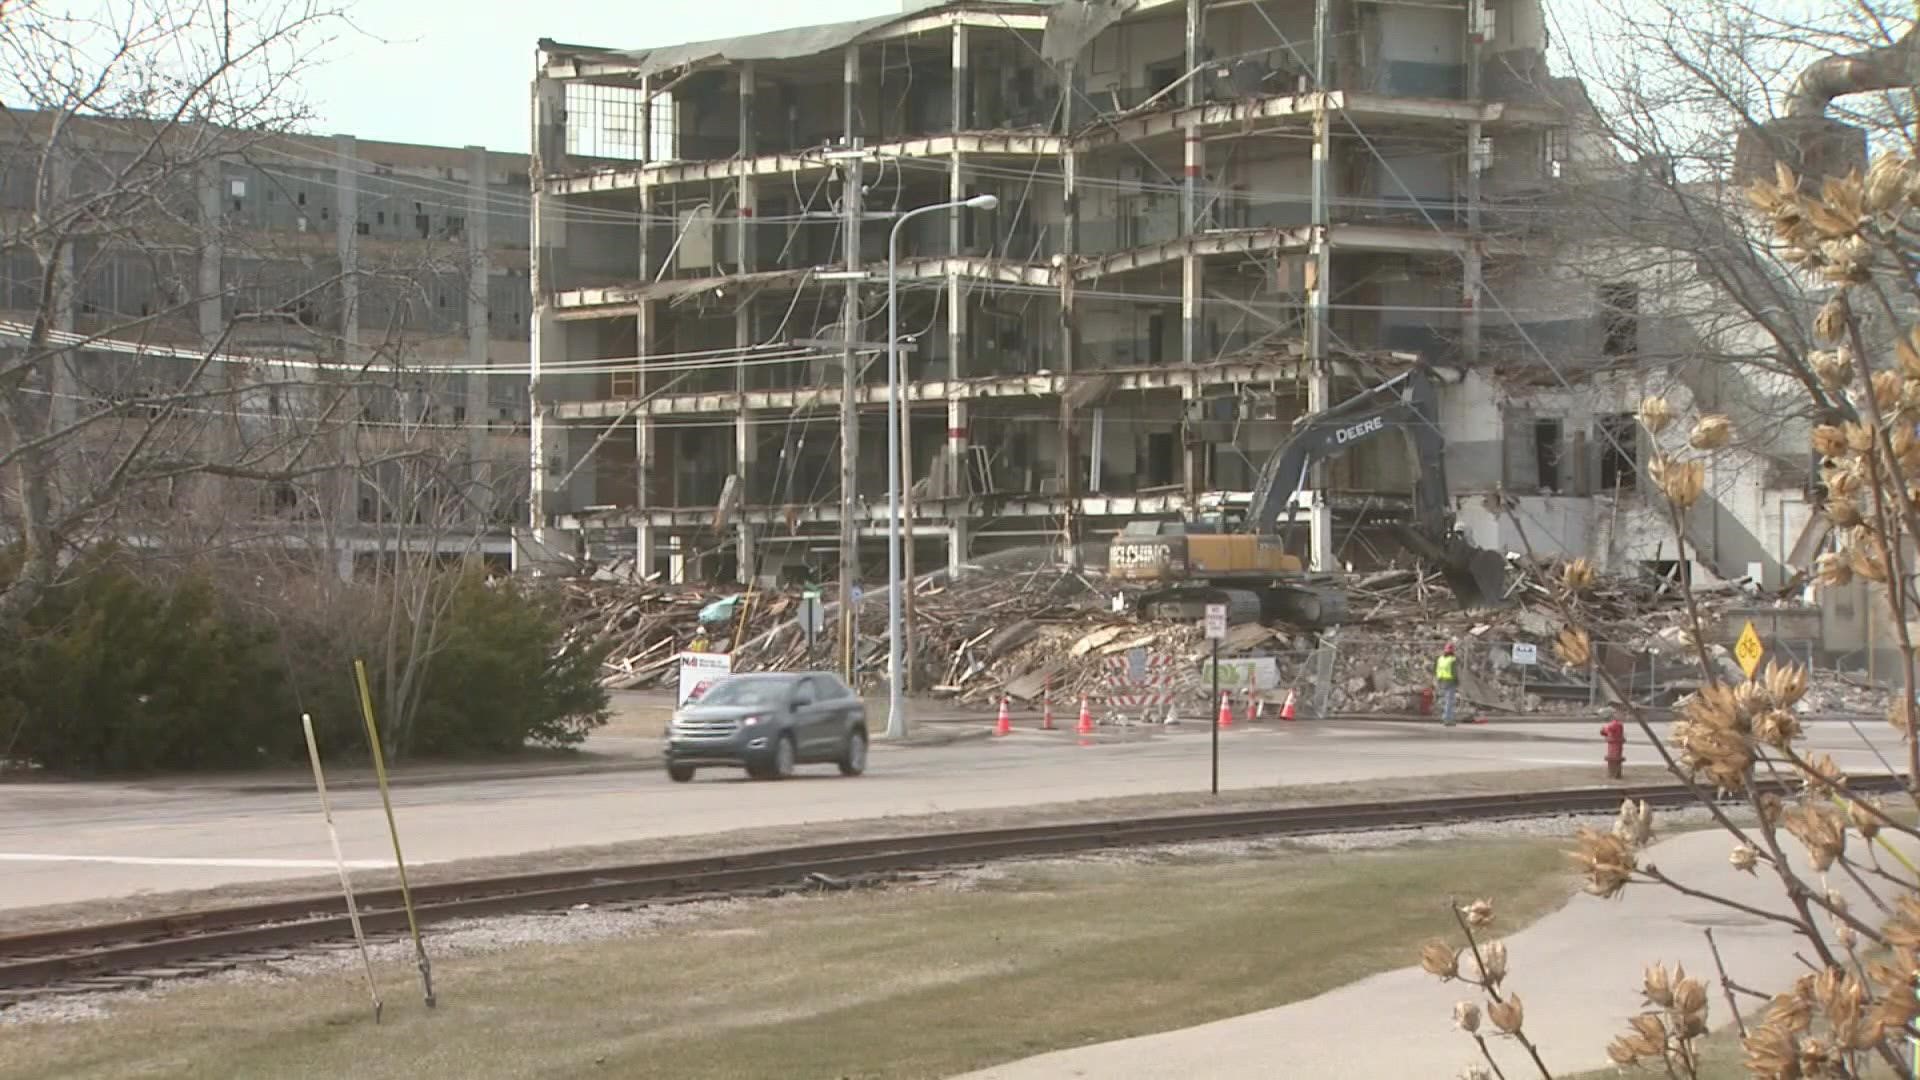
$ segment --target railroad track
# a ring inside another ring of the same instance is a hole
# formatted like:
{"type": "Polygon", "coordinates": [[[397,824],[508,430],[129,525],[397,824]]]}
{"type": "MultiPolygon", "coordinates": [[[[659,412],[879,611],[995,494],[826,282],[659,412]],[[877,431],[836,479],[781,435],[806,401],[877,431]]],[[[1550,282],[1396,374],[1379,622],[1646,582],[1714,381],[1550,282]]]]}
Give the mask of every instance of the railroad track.
{"type": "MultiPolygon", "coordinates": [[[[783,891],[810,881],[831,883],[888,873],[1108,848],[1238,837],[1296,835],[1613,811],[1627,797],[1661,808],[1688,805],[1693,797],[1678,784],[1506,793],[1384,802],[1216,812],[848,841],[721,856],[582,870],[566,870],[424,885],[413,889],[416,917],[423,923],[599,904],[673,901],[757,891],[783,891]]],[[[0,937],[0,1007],[48,994],[135,988],[168,979],[194,976],[352,937],[342,898],[318,896],[0,937]]],[[[372,937],[406,930],[406,917],[397,888],[358,892],[363,927],[372,937]]],[[[1897,777],[1851,777],[1849,783],[1862,794],[1898,789],[1897,777]]]]}

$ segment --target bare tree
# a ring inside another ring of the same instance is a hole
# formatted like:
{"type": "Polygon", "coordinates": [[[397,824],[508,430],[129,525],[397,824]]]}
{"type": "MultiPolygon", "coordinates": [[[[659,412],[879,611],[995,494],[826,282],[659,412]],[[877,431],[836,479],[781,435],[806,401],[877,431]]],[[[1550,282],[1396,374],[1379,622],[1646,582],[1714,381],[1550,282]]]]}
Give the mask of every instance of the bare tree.
{"type": "MultiPolygon", "coordinates": [[[[1665,888],[1789,930],[1809,972],[1786,986],[1756,987],[1715,953],[1721,990],[1741,1034],[1748,1073],[1766,1080],[1874,1075],[1881,1065],[1905,1076],[1920,1015],[1920,881],[1909,853],[1920,836],[1908,817],[1862,790],[1830,756],[1807,750],[1800,709],[1809,673],[1796,664],[1771,662],[1751,681],[1728,680],[1713,662],[1690,584],[1683,580],[1690,637],[1704,678],[1663,739],[1642,709],[1627,707],[1670,771],[1691,789],[1731,841],[1727,874],[1757,874],[1778,886],[1765,903],[1735,899],[1706,875],[1683,881],[1645,857],[1655,822],[1645,804],[1627,803],[1612,830],[1581,829],[1575,852],[1590,893],[1609,898],[1628,888],[1665,888]],[[1735,796],[1739,811],[1715,801],[1714,794],[1735,796]]],[[[1904,153],[1886,151],[1861,175],[1806,181],[1784,165],[1747,193],[1774,238],[1773,257],[1832,286],[1809,327],[1815,350],[1807,361],[1824,397],[1845,402],[1854,420],[1816,426],[1809,437],[1829,497],[1824,511],[1843,544],[1818,562],[1818,580],[1829,587],[1867,581],[1879,592],[1901,651],[1900,677],[1886,718],[1904,739],[1906,754],[1893,768],[1915,808],[1920,808],[1920,695],[1910,621],[1920,607],[1913,560],[1920,529],[1920,299],[1920,165],[1904,153]],[[1867,332],[1874,326],[1899,329],[1883,348],[1867,332]]],[[[1713,1006],[1707,978],[1653,963],[1641,988],[1647,1007],[1606,1050],[1614,1062],[1697,1079],[1713,1006]]],[[[1652,396],[1639,409],[1640,423],[1663,450],[1649,466],[1683,556],[1693,547],[1683,516],[1701,498],[1707,466],[1733,439],[1726,416],[1700,415],[1689,425],[1666,400],[1652,396]]],[[[1488,998],[1485,1014],[1498,1034],[1520,1043],[1541,1076],[1552,1076],[1529,1037],[1503,949],[1482,933],[1493,921],[1490,901],[1461,908],[1457,920],[1467,950],[1443,941],[1428,945],[1421,964],[1438,978],[1464,981],[1488,998]]],[[[1583,559],[1561,567],[1555,601],[1565,623],[1557,649],[1571,666],[1589,662],[1593,647],[1585,613],[1595,574],[1583,559]]],[[[1477,1001],[1462,1001],[1455,1016],[1494,1070],[1477,1001]]],[[[1631,700],[1604,669],[1598,670],[1619,701],[1631,700]]]]}
{"type": "MultiPolygon", "coordinates": [[[[1803,441],[1810,423],[1855,419],[1851,403],[1822,384],[1813,361],[1821,349],[1811,324],[1825,295],[1776,252],[1771,222],[1753,213],[1743,194],[1755,161],[1785,160],[1800,169],[1803,148],[1828,149],[1830,141],[1781,138],[1782,118],[1815,125],[1827,100],[1800,77],[1817,59],[1862,53],[1891,44],[1911,22],[1912,6],[1877,0],[1779,4],[1737,0],[1603,0],[1590,5],[1556,6],[1554,27],[1574,79],[1554,88],[1579,111],[1567,172],[1559,242],[1582,256],[1566,262],[1603,292],[1610,281],[1642,282],[1659,301],[1646,313],[1672,333],[1647,336],[1627,360],[1643,371],[1665,372],[1736,422],[1742,444],[1763,454],[1781,441],[1803,441]]],[[[1841,98],[1830,118],[1864,129],[1875,145],[1911,145],[1912,95],[1903,91],[1841,98]]]]}
{"type": "Polygon", "coordinates": [[[244,239],[223,220],[220,166],[281,140],[309,119],[296,82],[340,22],[337,10],[306,0],[232,4],[217,0],[99,0],[93,5],[11,0],[0,17],[0,252],[9,268],[0,341],[0,528],[22,551],[19,573],[0,586],[0,626],[17,619],[57,580],[66,555],[108,533],[133,534],[144,542],[199,501],[231,506],[230,488],[268,488],[334,472],[348,461],[340,430],[357,416],[357,394],[391,349],[346,347],[312,312],[341,302],[352,267],[281,287],[272,305],[247,303],[247,285],[221,273],[221,254],[244,239]],[[91,300],[90,286],[118,275],[146,279],[145,302],[134,311],[91,300]],[[239,362],[242,345],[267,362],[239,362]]]}

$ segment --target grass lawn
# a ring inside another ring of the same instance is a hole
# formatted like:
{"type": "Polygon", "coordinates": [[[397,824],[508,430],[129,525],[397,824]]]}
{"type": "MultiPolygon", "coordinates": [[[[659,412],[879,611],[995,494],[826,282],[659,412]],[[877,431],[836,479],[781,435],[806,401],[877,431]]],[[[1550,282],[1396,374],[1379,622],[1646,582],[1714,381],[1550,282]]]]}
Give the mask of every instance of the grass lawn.
{"type": "Polygon", "coordinates": [[[116,1005],[106,1019],[0,1028],[0,1078],[213,1078],[937,1077],[1058,1048],[1181,1027],[1298,1000],[1411,960],[1419,942],[1445,930],[1445,896],[1498,895],[1507,932],[1562,904],[1573,888],[1557,840],[1508,839],[1335,855],[1287,850],[1232,860],[1186,854],[1016,865],[969,888],[917,888],[735,905],[697,923],[610,941],[441,958],[434,968],[441,1007],[427,1013],[401,965],[380,971],[387,1020],[375,1028],[351,971],[306,979],[203,984],[116,1005]]]}

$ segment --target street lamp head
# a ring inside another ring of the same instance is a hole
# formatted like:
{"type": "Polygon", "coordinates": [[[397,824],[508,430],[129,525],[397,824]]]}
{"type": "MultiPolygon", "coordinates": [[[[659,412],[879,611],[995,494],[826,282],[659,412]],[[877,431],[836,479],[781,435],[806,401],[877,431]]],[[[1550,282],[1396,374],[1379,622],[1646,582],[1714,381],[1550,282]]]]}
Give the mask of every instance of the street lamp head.
{"type": "Polygon", "coordinates": [[[999,203],[998,197],[993,194],[981,194],[966,199],[962,205],[968,208],[986,210],[995,209],[999,203]]]}

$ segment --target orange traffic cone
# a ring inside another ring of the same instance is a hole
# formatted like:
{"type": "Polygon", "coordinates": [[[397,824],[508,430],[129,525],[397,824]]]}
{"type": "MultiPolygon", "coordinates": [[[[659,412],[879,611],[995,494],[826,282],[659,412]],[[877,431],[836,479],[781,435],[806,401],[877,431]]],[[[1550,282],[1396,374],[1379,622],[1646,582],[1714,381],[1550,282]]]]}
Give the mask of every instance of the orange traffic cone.
{"type": "Polygon", "coordinates": [[[1297,719],[1296,712],[1296,692],[1290,688],[1279,717],[1284,721],[1293,721],[1297,719]]]}
{"type": "Polygon", "coordinates": [[[1011,734],[1012,728],[1008,700],[1004,695],[1001,700],[994,733],[997,737],[1011,734]]]}
{"type": "Polygon", "coordinates": [[[1225,729],[1233,726],[1233,716],[1230,693],[1224,691],[1221,696],[1219,712],[1217,721],[1220,728],[1225,729]]]}
{"type": "Polygon", "coordinates": [[[1043,695],[1043,709],[1041,730],[1054,730],[1055,726],[1053,713],[1051,707],[1050,693],[1043,695]]]}
{"type": "Polygon", "coordinates": [[[1089,700],[1083,694],[1077,726],[1077,733],[1085,735],[1094,733],[1094,722],[1091,714],[1089,700]]]}

